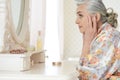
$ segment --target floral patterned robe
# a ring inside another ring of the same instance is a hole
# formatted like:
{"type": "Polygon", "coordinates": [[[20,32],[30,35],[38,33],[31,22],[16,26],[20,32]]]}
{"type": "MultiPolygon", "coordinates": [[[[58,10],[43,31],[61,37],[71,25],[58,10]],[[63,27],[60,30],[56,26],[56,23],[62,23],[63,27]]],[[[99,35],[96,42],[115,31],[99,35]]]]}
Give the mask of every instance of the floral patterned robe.
{"type": "Polygon", "coordinates": [[[94,39],[91,44],[90,49],[90,53],[86,56],[81,57],[80,60],[79,70],[82,70],[80,71],[85,72],[88,78],[88,80],[105,80],[105,79],[110,77],[118,68],[120,65],[120,61],[114,57],[116,53],[120,54],[120,32],[114,29],[110,24],[106,23],[105,22],[102,26],[102,28],[100,32],[94,39]]]}

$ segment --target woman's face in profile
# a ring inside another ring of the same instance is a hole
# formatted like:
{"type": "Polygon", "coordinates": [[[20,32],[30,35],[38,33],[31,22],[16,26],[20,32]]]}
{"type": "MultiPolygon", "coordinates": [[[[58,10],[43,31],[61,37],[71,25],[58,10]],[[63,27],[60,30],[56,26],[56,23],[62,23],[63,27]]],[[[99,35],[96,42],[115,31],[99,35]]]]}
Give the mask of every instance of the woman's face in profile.
{"type": "Polygon", "coordinates": [[[88,22],[88,16],[90,16],[90,15],[87,10],[86,7],[86,5],[79,5],[77,8],[77,13],[76,24],[78,24],[79,29],[81,33],[84,33],[88,27],[86,27],[86,23],[88,22]]]}

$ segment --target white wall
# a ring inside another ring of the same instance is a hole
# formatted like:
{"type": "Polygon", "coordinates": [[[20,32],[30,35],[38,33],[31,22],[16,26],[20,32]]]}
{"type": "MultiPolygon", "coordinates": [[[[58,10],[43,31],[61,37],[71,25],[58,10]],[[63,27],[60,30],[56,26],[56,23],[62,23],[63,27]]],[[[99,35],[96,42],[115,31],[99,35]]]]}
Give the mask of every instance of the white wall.
{"type": "Polygon", "coordinates": [[[75,12],[76,14],[76,5],[74,1],[75,0],[64,0],[64,58],[73,57],[79,56],[81,51],[82,42],[82,38],[80,33],[79,32],[78,28],[75,23],[76,16],[75,12]]]}
{"type": "MultiPolygon", "coordinates": [[[[75,0],[64,0],[64,58],[75,57],[79,57],[81,52],[82,46],[82,35],[80,34],[76,24],[75,23],[76,11],[76,7],[75,0]]],[[[119,23],[120,21],[120,11],[119,7],[120,5],[120,1],[118,0],[103,0],[107,8],[108,7],[112,7],[115,11],[116,12],[117,12],[119,17],[118,18],[119,23]]],[[[118,29],[120,30],[120,25],[118,29]]]]}

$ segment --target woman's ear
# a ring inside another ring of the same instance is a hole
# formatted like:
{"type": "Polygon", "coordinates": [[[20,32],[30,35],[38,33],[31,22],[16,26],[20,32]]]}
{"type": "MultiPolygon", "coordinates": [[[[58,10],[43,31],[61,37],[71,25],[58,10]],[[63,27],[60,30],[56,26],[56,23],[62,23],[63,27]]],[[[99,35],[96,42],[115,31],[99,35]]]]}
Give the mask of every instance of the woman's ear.
{"type": "Polygon", "coordinates": [[[96,13],[96,18],[97,22],[100,21],[101,17],[100,13],[96,13]]]}

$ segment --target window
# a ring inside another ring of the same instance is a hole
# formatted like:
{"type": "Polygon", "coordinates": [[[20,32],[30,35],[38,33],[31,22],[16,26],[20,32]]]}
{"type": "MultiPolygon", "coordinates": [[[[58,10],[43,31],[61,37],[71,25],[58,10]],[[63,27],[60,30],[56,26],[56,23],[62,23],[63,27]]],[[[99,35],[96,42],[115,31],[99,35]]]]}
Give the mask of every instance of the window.
{"type": "Polygon", "coordinates": [[[63,27],[62,23],[63,23],[62,17],[63,17],[62,13],[63,13],[61,6],[62,0],[61,1],[60,3],[60,0],[52,0],[54,1],[50,0],[46,0],[46,25],[45,40],[45,48],[47,51],[46,50],[46,54],[50,59],[52,61],[59,61],[61,56],[61,53],[63,53],[62,50],[63,52],[62,48],[63,49],[63,27]]]}

